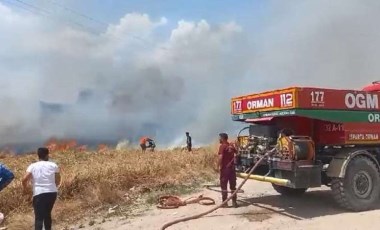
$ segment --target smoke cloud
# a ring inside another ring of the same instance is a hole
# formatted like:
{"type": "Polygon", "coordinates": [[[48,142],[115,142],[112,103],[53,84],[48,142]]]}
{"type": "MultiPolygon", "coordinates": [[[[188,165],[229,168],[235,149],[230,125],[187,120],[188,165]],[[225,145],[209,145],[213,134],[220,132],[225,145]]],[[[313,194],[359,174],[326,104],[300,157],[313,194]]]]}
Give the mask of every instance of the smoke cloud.
{"type": "Polygon", "coordinates": [[[185,130],[189,131],[197,144],[207,144],[221,131],[237,132],[230,118],[229,98],[237,95],[293,85],[346,88],[356,88],[377,79],[380,72],[378,61],[380,54],[380,32],[377,28],[380,5],[377,1],[337,0],[298,1],[289,4],[279,1],[269,1],[269,10],[266,16],[261,18],[260,29],[228,21],[220,24],[211,24],[206,21],[179,21],[169,34],[162,34],[169,25],[166,18],[152,19],[148,14],[128,13],[115,24],[110,24],[102,33],[94,33],[63,23],[51,21],[36,15],[17,12],[0,3],[0,145],[20,143],[39,143],[51,137],[106,141],[125,139],[135,142],[142,135],[150,135],[162,146],[182,143],[185,130]]]}

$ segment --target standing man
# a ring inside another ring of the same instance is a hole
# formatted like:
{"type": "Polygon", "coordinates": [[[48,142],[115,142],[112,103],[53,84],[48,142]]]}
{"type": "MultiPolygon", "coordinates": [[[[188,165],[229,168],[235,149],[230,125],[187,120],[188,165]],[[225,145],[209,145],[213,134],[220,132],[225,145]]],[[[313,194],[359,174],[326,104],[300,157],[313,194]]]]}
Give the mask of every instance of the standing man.
{"type": "MultiPolygon", "coordinates": [[[[218,153],[218,165],[220,173],[220,182],[222,193],[222,199],[223,203],[228,197],[227,186],[229,184],[231,192],[234,192],[236,189],[236,182],[235,161],[234,163],[235,157],[236,149],[233,145],[228,142],[228,135],[225,133],[220,133],[219,136],[220,145],[218,153]]],[[[237,196],[235,195],[232,199],[233,206],[236,208],[238,207],[237,202],[237,196]]],[[[224,207],[228,206],[227,203],[224,207]]]]}
{"type": "Polygon", "coordinates": [[[186,140],[187,146],[188,153],[189,152],[193,151],[192,150],[192,139],[190,135],[189,136],[189,132],[186,132],[187,142],[186,140]]]}
{"type": "Polygon", "coordinates": [[[58,166],[54,163],[49,161],[49,150],[46,148],[39,148],[37,152],[39,161],[30,165],[27,169],[26,174],[23,179],[22,182],[24,193],[27,193],[28,182],[32,180],[33,190],[33,205],[35,216],[35,230],[43,230],[43,226],[45,230],[52,230],[52,222],[51,213],[57,197],[58,187],[61,179],[58,166]]]}
{"type": "Polygon", "coordinates": [[[14,177],[14,175],[10,169],[9,169],[4,165],[0,163],[0,191],[4,189],[6,187],[13,181],[14,177]]]}
{"type": "Polygon", "coordinates": [[[140,141],[140,146],[143,154],[145,152],[147,147],[146,144],[149,138],[145,136],[141,138],[140,141]]]}

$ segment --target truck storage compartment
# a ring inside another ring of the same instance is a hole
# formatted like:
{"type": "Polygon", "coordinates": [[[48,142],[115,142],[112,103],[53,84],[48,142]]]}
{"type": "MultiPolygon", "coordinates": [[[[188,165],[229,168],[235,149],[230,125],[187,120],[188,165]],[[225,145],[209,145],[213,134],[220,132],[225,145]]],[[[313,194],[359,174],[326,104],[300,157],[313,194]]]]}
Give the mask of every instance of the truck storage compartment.
{"type": "Polygon", "coordinates": [[[313,164],[307,162],[297,161],[278,161],[274,160],[272,163],[273,176],[277,178],[287,179],[291,182],[289,187],[294,188],[303,188],[320,187],[322,183],[321,182],[322,163],[318,161],[313,164]]]}

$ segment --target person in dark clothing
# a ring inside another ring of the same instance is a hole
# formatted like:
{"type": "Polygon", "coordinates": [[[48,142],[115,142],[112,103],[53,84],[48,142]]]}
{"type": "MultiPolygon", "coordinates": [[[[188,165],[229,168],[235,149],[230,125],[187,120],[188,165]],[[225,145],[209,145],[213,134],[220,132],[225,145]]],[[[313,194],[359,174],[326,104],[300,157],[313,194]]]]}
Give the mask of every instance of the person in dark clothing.
{"type": "Polygon", "coordinates": [[[53,162],[49,161],[49,150],[46,148],[39,148],[37,153],[38,155],[39,161],[30,165],[27,169],[26,174],[23,179],[22,182],[24,193],[27,193],[28,183],[30,181],[32,181],[33,187],[33,205],[35,216],[35,230],[42,230],[44,226],[45,230],[52,230],[52,220],[51,213],[54,205],[57,198],[58,187],[60,183],[60,178],[59,169],[57,165],[53,162]]]}
{"type": "Polygon", "coordinates": [[[13,181],[14,177],[14,176],[13,172],[4,165],[0,163],[0,191],[1,191],[6,187],[13,181]]]}
{"type": "MultiPolygon", "coordinates": [[[[4,165],[1,162],[0,164],[0,191],[1,191],[5,188],[13,181],[14,177],[14,176],[13,172],[4,165]]],[[[0,224],[2,223],[4,219],[4,215],[0,212],[0,224]]]]}
{"type": "MultiPolygon", "coordinates": [[[[236,189],[236,181],[235,162],[235,154],[237,151],[233,145],[228,142],[228,135],[225,133],[220,133],[219,136],[220,145],[218,153],[218,163],[220,174],[220,182],[222,193],[222,199],[223,203],[227,198],[228,196],[227,187],[229,183],[231,192],[234,192],[236,189]]],[[[232,199],[233,205],[235,208],[238,207],[236,194],[232,199]]]]}
{"type": "Polygon", "coordinates": [[[147,148],[150,148],[150,151],[153,152],[154,152],[154,150],[156,146],[155,142],[153,141],[155,140],[149,139],[148,140],[148,144],[147,148]]]}
{"type": "Polygon", "coordinates": [[[190,135],[189,136],[189,132],[186,132],[187,142],[186,140],[187,145],[187,149],[190,153],[192,150],[192,139],[190,135]]]}

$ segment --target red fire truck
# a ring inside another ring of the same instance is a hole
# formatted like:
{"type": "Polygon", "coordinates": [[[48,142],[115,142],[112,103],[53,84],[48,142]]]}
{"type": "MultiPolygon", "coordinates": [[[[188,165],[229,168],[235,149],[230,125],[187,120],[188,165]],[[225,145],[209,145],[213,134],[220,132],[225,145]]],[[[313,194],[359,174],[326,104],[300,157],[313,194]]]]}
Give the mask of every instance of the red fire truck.
{"type": "Polygon", "coordinates": [[[380,103],[380,85],[377,81],[361,90],[345,90],[304,87],[294,87],[241,96],[233,98],[231,102],[232,120],[250,124],[242,130],[248,130],[249,135],[238,135],[238,150],[236,166],[239,177],[247,177],[246,173],[258,160],[265,153],[279,144],[279,132],[285,129],[292,132],[287,136],[286,149],[280,149],[259,166],[250,179],[270,182],[276,191],[283,195],[299,195],[303,193],[309,188],[318,187],[324,185],[331,187],[335,199],[340,206],[353,211],[361,211],[370,209],[378,202],[380,194],[380,103]]]}

